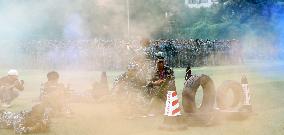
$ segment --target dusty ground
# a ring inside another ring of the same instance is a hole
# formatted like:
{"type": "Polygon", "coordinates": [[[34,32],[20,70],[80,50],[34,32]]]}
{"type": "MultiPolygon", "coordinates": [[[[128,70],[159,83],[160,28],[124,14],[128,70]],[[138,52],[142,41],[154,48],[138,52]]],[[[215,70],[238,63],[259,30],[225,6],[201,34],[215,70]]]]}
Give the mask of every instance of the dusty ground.
{"type": "MultiPolygon", "coordinates": [[[[159,126],[162,122],[163,118],[161,117],[142,118],[131,120],[126,119],[127,116],[122,113],[117,104],[105,103],[101,104],[95,103],[81,103],[71,104],[74,111],[74,118],[67,119],[65,118],[53,120],[50,132],[44,134],[49,135],[133,135],[165,135],[169,134],[184,135],[255,135],[283,135],[284,133],[284,79],[284,63],[279,62],[267,64],[263,63],[256,63],[251,62],[245,66],[230,66],[210,67],[194,68],[192,72],[199,74],[201,73],[209,75],[214,81],[217,88],[224,80],[235,80],[239,81],[241,76],[241,72],[245,72],[248,76],[249,86],[252,92],[253,108],[255,115],[243,121],[226,121],[210,127],[188,127],[186,131],[170,132],[162,131],[158,129],[159,126]]],[[[39,94],[40,83],[45,81],[45,77],[46,71],[32,70],[20,70],[21,75],[26,83],[26,90],[21,93],[20,97],[13,102],[13,107],[9,110],[14,111],[18,111],[22,109],[29,109],[37,98],[39,94]]],[[[99,77],[99,72],[84,71],[62,71],[62,82],[70,83],[70,87],[79,90],[89,89],[91,87],[91,83],[99,77]]],[[[179,93],[181,93],[183,82],[184,69],[175,69],[176,81],[179,93]]],[[[121,72],[108,72],[109,82],[111,82],[113,77],[121,72]]],[[[10,130],[2,130],[0,132],[1,135],[7,135],[14,133],[10,130]]],[[[4,75],[6,70],[1,68],[0,75],[4,75]]]]}

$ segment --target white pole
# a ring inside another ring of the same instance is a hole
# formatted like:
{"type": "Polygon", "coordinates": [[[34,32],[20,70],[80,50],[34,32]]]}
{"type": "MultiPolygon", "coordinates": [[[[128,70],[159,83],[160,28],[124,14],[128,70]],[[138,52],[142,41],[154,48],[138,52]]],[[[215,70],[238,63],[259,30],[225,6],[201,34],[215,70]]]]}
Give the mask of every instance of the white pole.
{"type": "Polygon", "coordinates": [[[129,0],[126,0],[127,6],[127,36],[129,40],[130,32],[130,13],[129,4],[129,0]]]}

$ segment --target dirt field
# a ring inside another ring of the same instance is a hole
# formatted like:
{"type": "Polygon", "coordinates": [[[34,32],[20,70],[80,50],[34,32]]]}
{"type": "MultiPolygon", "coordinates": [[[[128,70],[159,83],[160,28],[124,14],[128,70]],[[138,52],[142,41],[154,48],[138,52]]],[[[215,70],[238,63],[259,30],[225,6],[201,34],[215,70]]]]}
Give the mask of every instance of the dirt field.
{"type": "MultiPolygon", "coordinates": [[[[252,100],[254,115],[243,121],[226,121],[210,127],[188,127],[186,131],[170,132],[162,131],[158,129],[163,120],[162,116],[147,118],[142,118],[130,120],[126,119],[127,116],[122,114],[122,113],[116,104],[106,103],[101,104],[95,103],[80,103],[72,104],[74,114],[73,118],[68,118],[56,119],[52,121],[51,129],[49,133],[44,133],[47,135],[165,135],[169,134],[180,135],[284,135],[284,76],[284,63],[279,62],[267,64],[250,62],[252,64],[248,64],[245,66],[228,66],[210,67],[194,68],[193,73],[199,74],[203,73],[208,75],[215,81],[215,87],[217,87],[225,80],[234,80],[239,81],[242,72],[247,73],[249,84],[252,94],[252,100]]],[[[20,70],[21,78],[25,80],[26,90],[21,93],[20,97],[13,102],[13,107],[8,110],[17,111],[24,109],[29,109],[37,98],[39,94],[40,83],[46,81],[45,76],[47,71],[31,70],[20,70]]],[[[85,90],[90,88],[93,81],[98,79],[100,73],[91,71],[61,71],[62,82],[69,83],[71,88],[78,90],[85,90]]],[[[175,69],[177,88],[180,96],[184,81],[183,77],[186,69],[175,69]]],[[[13,134],[12,130],[0,129],[0,135],[6,135],[13,134]]],[[[111,83],[114,76],[122,72],[108,72],[109,82],[111,83]]],[[[5,75],[6,69],[1,69],[0,74],[1,76],[5,75]]]]}

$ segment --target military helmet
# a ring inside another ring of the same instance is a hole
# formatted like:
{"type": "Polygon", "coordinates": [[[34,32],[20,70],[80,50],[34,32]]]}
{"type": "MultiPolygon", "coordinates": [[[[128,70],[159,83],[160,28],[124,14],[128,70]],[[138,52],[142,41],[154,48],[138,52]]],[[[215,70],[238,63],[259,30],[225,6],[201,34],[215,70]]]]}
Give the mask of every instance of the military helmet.
{"type": "Polygon", "coordinates": [[[157,61],[159,62],[163,62],[164,60],[164,53],[162,52],[157,52],[159,53],[155,53],[156,58],[157,56],[157,61]]]}
{"type": "Polygon", "coordinates": [[[161,52],[155,53],[155,56],[158,58],[164,58],[164,53],[160,51],[161,52]]]}

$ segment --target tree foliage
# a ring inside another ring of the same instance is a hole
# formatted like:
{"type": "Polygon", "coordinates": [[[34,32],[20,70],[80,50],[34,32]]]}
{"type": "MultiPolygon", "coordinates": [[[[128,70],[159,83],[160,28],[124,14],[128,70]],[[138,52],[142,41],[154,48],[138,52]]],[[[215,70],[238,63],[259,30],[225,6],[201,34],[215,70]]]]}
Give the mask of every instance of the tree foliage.
{"type": "MultiPolygon", "coordinates": [[[[175,24],[170,27],[175,27],[175,31],[171,33],[163,34],[169,37],[168,35],[173,38],[198,38],[219,39],[223,39],[240,38],[247,33],[257,33],[257,35],[262,36],[273,35],[277,36],[277,30],[275,30],[275,23],[278,22],[278,16],[283,13],[283,7],[279,6],[275,0],[220,0],[219,4],[214,5],[210,8],[189,8],[185,6],[179,6],[178,11],[171,19],[175,20],[175,24]]],[[[158,33],[154,34],[163,35],[158,33]]]]}

